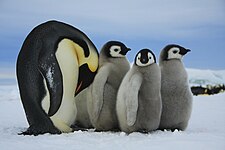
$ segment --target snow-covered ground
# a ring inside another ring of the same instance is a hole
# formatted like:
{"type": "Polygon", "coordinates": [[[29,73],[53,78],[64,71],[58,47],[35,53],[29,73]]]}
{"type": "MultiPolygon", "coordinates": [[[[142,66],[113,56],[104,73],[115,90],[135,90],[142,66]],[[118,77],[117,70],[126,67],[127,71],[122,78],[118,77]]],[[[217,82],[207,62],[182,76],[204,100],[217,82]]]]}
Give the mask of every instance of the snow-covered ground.
{"type": "Polygon", "coordinates": [[[189,77],[189,83],[192,85],[200,85],[204,86],[208,85],[212,85],[225,84],[225,70],[215,70],[217,71],[207,70],[191,69],[187,69],[187,70],[189,77]]]}
{"type": "MultiPolygon", "coordinates": [[[[37,150],[47,150],[51,149],[58,150],[63,150],[68,149],[75,150],[104,149],[102,150],[110,149],[114,150],[122,149],[135,150],[140,149],[161,150],[170,149],[177,150],[175,149],[190,150],[224,150],[225,148],[225,98],[225,93],[209,96],[202,96],[194,97],[193,110],[191,118],[187,130],[183,132],[177,131],[173,132],[167,131],[157,131],[150,134],[133,133],[129,135],[121,132],[116,133],[108,132],[100,132],[96,133],[91,130],[87,132],[78,131],[70,134],[52,135],[48,134],[37,136],[24,136],[16,134],[26,129],[28,126],[22,105],[20,101],[18,90],[14,77],[7,75],[3,76],[1,71],[0,76],[1,80],[0,81],[0,150],[24,150],[28,149],[37,150]]],[[[201,73],[196,74],[196,78],[201,74],[205,74],[202,70],[201,73]]]]}

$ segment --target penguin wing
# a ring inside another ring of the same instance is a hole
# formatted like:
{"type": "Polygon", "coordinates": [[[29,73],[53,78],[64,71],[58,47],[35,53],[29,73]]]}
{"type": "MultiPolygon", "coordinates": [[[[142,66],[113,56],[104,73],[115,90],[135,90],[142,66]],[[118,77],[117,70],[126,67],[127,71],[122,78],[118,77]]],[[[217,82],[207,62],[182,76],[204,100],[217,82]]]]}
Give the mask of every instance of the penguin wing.
{"type": "Polygon", "coordinates": [[[46,82],[48,90],[49,90],[50,98],[50,107],[48,113],[49,116],[53,116],[58,110],[60,106],[62,101],[63,89],[62,73],[61,73],[59,65],[55,56],[54,54],[50,55],[51,57],[47,57],[50,56],[48,55],[40,54],[38,68],[40,72],[44,78],[46,82]]]}
{"type": "Polygon", "coordinates": [[[93,121],[94,120],[96,121],[98,118],[103,105],[104,88],[107,81],[108,76],[110,71],[110,66],[111,65],[107,64],[103,66],[98,70],[98,71],[94,79],[92,87],[92,107],[93,113],[92,111],[93,115],[92,113],[93,117],[93,121]]]}
{"type": "Polygon", "coordinates": [[[126,110],[127,124],[130,126],[134,125],[134,124],[136,121],[138,106],[138,95],[142,82],[143,78],[142,78],[141,74],[135,74],[132,76],[131,77],[126,86],[129,91],[131,92],[126,91],[125,93],[124,91],[124,97],[126,106],[126,110]]]}

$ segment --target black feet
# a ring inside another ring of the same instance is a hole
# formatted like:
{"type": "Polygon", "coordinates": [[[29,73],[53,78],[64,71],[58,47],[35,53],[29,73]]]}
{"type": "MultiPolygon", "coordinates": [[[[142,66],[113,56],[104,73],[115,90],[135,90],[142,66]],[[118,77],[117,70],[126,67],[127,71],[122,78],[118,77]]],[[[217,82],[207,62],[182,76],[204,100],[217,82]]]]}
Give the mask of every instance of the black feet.
{"type": "Polygon", "coordinates": [[[30,126],[27,130],[23,132],[18,134],[19,135],[33,135],[35,136],[48,133],[53,134],[61,134],[61,130],[60,132],[57,128],[53,127],[52,128],[46,127],[42,127],[30,126]]]}

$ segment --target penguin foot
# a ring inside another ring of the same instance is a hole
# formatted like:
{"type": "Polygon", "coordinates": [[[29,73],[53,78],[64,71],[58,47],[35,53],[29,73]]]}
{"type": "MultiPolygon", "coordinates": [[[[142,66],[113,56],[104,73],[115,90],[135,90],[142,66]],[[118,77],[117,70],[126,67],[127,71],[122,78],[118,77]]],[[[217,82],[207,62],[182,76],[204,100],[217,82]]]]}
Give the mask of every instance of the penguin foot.
{"type": "Polygon", "coordinates": [[[116,132],[120,132],[121,130],[117,128],[113,128],[115,129],[105,130],[95,129],[94,132],[102,132],[107,131],[116,132]]]}
{"type": "Polygon", "coordinates": [[[61,131],[60,131],[54,127],[52,128],[46,127],[45,129],[42,125],[42,127],[31,126],[25,131],[17,134],[20,135],[32,135],[36,136],[42,134],[50,133],[51,134],[61,134],[61,131]]]}
{"type": "Polygon", "coordinates": [[[169,131],[173,132],[178,131],[184,131],[182,129],[176,128],[169,128],[171,129],[167,128],[169,129],[165,128],[167,129],[159,129],[157,130],[164,131],[169,131]]]}
{"type": "Polygon", "coordinates": [[[139,130],[137,131],[144,134],[148,134],[150,132],[148,130],[142,129],[143,130],[139,130]]]}
{"type": "Polygon", "coordinates": [[[94,132],[102,132],[104,130],[95,129],[94,132]]]}
{"type": "Polygon", "coordinates": [[[122,131],[118,128],[115,128],[109,131],[113,132],[118,132],[122,131]]]}
{"type": "Polygon", "coordinates": [[[171,129],[171,132],[179,131],[183,131],[182,130],[178,128],[173,128],[175,129],[171,129]]]}
{"type": "Polygon", "coordinates": [[[156,130],[159,130],[163,132],[166,131],[168,131],[168,129],[163,128],[159,128],[156,130]]]}
{"type": "Polygon", "coordinates": [[[72,131],[72,132],[77,131],[88,131],[88,129],[81,127],[80,127],[76,125],[71,125],[72,131]]]}

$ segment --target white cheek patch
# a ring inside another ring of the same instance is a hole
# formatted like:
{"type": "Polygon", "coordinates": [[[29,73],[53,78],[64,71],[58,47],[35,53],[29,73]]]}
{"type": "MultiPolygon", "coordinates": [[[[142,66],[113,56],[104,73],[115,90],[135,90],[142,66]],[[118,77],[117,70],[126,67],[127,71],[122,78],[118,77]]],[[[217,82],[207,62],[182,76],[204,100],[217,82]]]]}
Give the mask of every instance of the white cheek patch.
{"type": "Polygon", "coordinates": [[[148,55],[149,62],[148,63],[149,65],[155,63],[154,57],[152,53],[149,52],[148,55]]]}
{"type": "Polygon", "coordinates": [[[137,56],[136,63],[138,66],[144,67],[142,66],[147,66],[152,64],[155,63],[154,57],[149,51],[148,56],[148,63],[144,63],[144,64],[140,61],[141,59],[141,54],[140,52],[137,56]]]}
{"type": "Polygon", "coordinates": [[[168,59],[182,59],[182,55],[180,53],[179,55],[180,49],[176,47],[174,47],[172,48],[168,51],[168,59]],[[176,53],[175,54],[175,52],[176,52],[176,53]]]}
{"type": "Polygon", "coordinates": [[[139,66],[144,66],[144,64],[142,64],[140,60],[141,58],[141,54],[140,52],[137,56],[136,60],[136,64],[139,66]]]}
{"type": "Polygon", "coordinates": [[[126,57],[124,55],[120,54],[121,50],[121,47],[119,46],[113,45],[115,46],[111,46],[110,49],[110,55],[113,57],[126,57]]]}

